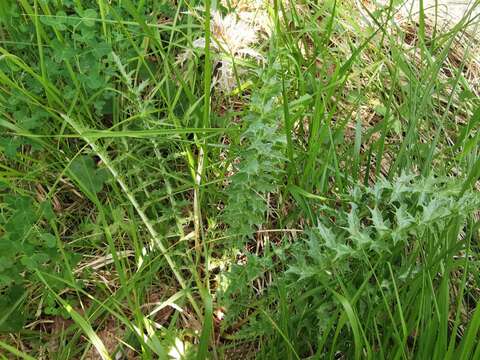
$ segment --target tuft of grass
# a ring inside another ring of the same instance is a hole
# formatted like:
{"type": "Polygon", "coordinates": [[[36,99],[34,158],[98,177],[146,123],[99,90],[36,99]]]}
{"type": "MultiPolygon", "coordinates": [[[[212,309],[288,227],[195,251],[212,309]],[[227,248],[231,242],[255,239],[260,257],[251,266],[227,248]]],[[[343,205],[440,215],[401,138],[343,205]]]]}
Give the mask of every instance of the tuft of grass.
{"type": "Polygon", "coordinates": [[[1,358],[45,359],[100,358],[176,359],[441,358],[479,358],[479,301],[480,117],[478,1],[471,4],[463,17],[443,28],[419,2],[417,17],[406,17],[394,1],[372,8],[355,1],[159,1],[7,1],[0,6],[0,350],[1,358]],[[228,44],[238,31],[245,31],[246,44],[228,44]]]}

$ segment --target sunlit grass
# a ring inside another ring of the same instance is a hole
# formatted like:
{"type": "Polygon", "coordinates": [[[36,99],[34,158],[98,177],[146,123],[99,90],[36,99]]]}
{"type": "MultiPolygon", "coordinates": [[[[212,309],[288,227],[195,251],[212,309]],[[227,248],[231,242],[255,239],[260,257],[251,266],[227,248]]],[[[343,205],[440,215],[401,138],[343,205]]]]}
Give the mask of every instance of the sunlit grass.
{"type": "Polygon", "coordinates": [[[0,357],[32,359],[283,358],[401,358],[467,359],[480,357],[479,265],[480,78],[477,0],[463,17],[445,27],[422,10],[412,19],[389,4],[374,9],[359,2],[269,1],[77,1],[11,1],[0,6],[0,301],[0,357]]]}

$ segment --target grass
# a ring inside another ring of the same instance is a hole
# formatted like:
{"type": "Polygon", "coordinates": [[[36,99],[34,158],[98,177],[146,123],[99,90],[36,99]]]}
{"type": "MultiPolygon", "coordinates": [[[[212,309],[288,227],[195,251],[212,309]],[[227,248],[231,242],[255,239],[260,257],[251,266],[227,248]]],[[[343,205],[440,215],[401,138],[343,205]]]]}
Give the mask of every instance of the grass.
{"type": "Polygon", "coordinates": [[[213,1],[6,1],[0,7],[0,358],[47,359],[208,359],[281,359],[394,358],[476,359],[480,356],[479,258],[480,92],[479,40],[474,36],[479,25],[477,0],[463,18],[447,27],[421,10],[416,20],[400,16],[392,2],[379,9],[361,7],[361,2],[213,1]]]}

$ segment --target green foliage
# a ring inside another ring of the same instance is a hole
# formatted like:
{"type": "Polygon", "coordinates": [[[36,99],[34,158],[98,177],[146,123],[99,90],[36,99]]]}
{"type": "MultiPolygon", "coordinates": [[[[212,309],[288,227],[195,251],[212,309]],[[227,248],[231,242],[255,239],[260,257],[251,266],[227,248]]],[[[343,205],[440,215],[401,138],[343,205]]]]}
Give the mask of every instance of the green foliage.
{"type": "Polygon", "coordinates": [[[389,4],[377,9],[370,20],[349,1],[274,1],[269,8],[261,1],[209,1],[3,0],[0,4],[0,332],[1,357],[88,359],[100,352],[104,358],[202,358],[331,359],[337,358],[454,359],[480,358],[478,335],[480,327],[478,181],[480,172],[478,72],[469,55],[476,46],[466,34],[478,18],[462,22],[446,33],[420,19],[419,24],[400,25],[388,18],[398,14],[389,4]],[[223,75],[239,85],[231,93],[216,91],[223,75]],[[216,48],[191,49],[209,36],[216,48]],[[209,27],[204,9],[210,6],[224,15],[212,14],[209,27]],[[246,6],[262,6],[247,13],[238,13],[246,6]],[[232,65],[232,69],[219,67],[220,59],[232,65]],[[249,48],[236,49],[245,40],[249,48]]]}
{"type": "Polygon", "coordinates": [[[284,135],[279,127],[282,115],[281,102],[281,93],[282,85],[277,76],[279,64],[275,63],[267,70],[261,74],[261,87],[252,95],[248,114],[242,120],[245,124],[246,129],[243,133],[237,150],[232,156],[238,159],[239,163],[234,170],[235,174],[231,178],[226,190],[228,196],[225,212],[225,220],[229,224],[231,233],[236,236],[243,236],[248,237],[252,235],[256,228],[265,222],[265,216],[268,206],[267,196],[269,192],[277,191],[279,186],[282,182],[286,160],[284,156],[286,140],[284,135]]]}
{"type": "MultiPolygon", "coordinates": [[[[349,303],[363,333],[364,348],[374,355],[378,348],[386,347],[391,351],[407,351],[412,354],[421,353],[421,348],[431,335],[425,328],[438,320],[433,299],[414,298],[421,289],[425,276],[430,278],[433,296],[440,296],[442,275],[452,264],[452,254],[469,249],[468,233],[472,230],[471,217],[480,206],[480,194],[473,192],[462,193],[454,179],[420,178],[410,175],[403,175],[391,182],[384,179],[372,187],[355,187],[349,196],[349,208],[342,209],[320,205],[317,224],[306,231],[304,238],[289,246],[276,249],[274,254],[280,254],[281,263],[289,264],[284,274],[277,271],[278,264],[250,256],[245,266],[235,266],[227,277],[231,284],[224,294],[236,294],[222,298],[227,309],[237,317],[248,309],[257,295],[253,293],[252,285],[265,278],[268,272],[276,273],[275,280],[267,292],[261,295],[253,309],[268,307],[270,315],[278,325],[285,314],[273,310],[280,306],[282,287],[287,288],[286,303],[288,316],[287,335],[301,356],[319,356],[327,350],[334,348],[349,357],[357,350],[351,329],[338,325],[335,333],[332,325],[343,321],[343,304],[339,300],[338,293],[349,303]],[[413,331],[418,331],[417,345],[405,350],[402,345],[413,331]],[[427,310],[422,313],[419,307],[422,301],[427,301],[427,310]],[[403,314],[395,309],[401,305],[403,314]],[[266,265],[259,269],[259,261],[266,265]],[[397,296],[404,300],[400,305],[397,296]]],[[[242,331],[249,336],[265,337],[268,345],[260,358],[269,358],[287,350],[284,337],[273,327],[270,318],[259,313],[249,319],[249,325],[242,331]]]]}
{"type": "Polygon", "coordinates": [[[0,330],[17,329],[23,325],[23,321],[27,318],[22,308],[17,302],[25,293],[24,285],[36,279],[34,274],[36,270],[51,272],[56,270],[56,263],[59,259],[59,254],[57,248],[57,240],[55,236],[41,227],[39,222],[46,220],[51,220],[52,213],[47,202],[37,207],[31,197],[20,195],[8,195],[3,198],[6,208],[0,221],[0,226],[4,231],[0,238],[0,291],[5,294],[2,296],[3,312],[0,317],[5,316],[4,326],[0,325],[0,330]],[[15,311],[9,311],[13,306],[15,311]]]}
{"type": "Polygon", "coordinates": [[[105,181],[109,178],[109,174],[107,170],[102,168],[97,169],[92,158],[87,156],[82,156],[75,158],[70,167],[73,176],[80,185],[88,193],[93,195],[101,191],[103,188],[105,181]]]}
{"type": "Polygon", "coordinates": [[[24,310],[23,305],[26,299],[27,294],[24,288],[20,285],[13,285],[2,291],[2,296],[0,299],[0,333],[7,332],[13,332],[20,331],[25,324],[27,319],[27,315],[24,310]]]}
{"type": "Polygon", "coordinates": [[[23,142],[19,139],[13,138],[12,137],[8,138],[4,137],[5,138],[0,138],[0,147],[2,147],[3,152],[7,158],[15,158],[16,155],[18,150],[21,146],[23,142]]]}
{"type": "MultiPolygon", "coordinates": [[[[417,179],[411,175],[403,175],[391,183],[381,178],[373,188],[362,189],[356,186],[351,195],[349,212],[338,212],[328,208],[322,209],[328,214],[332,216],[328,221],[319,218],[317,227],[309,231],[312,242],[323,242],[326,249],[318,248],[316,252],[324,253],[328,257],[334,255],[334,259],[339,261],[349,256],[359,257],[366,252],[374,252],[379,256],[393,253],[392,247],[398,246],[406,246],[410,243],[420,243],[425,238],[426,232],[432,231],[442,235],[453,219],[459,216],[468,216],[478,207],[480,199],[478,194],[470,192],[461,196],[459,187],[452,182],[433,178],[417,179]],[[335,233],[331,230],[332,225],[341,230],[335,233]]],[[[309,251],[316,250],[314,245],[309,251]]]]}

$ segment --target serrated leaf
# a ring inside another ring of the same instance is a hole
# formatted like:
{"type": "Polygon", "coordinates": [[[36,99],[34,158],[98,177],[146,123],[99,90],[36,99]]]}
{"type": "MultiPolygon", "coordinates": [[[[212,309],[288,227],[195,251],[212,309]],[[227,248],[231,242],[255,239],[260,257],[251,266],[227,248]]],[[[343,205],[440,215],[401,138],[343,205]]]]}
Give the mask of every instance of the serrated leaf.
{"type": "Polygon", "coordinates": [[[258,173],[259,169],[259,164],[257,159],[255,158],[251,159],[248,160],[242,169],[242,171],[249,175],[253,175],[258,173]]]}
{"type": "Polygon", "coordinates": [[[324,240],[325,244],[328,248],[333,249],[336,245],[336,238],[334,234],[331,229],[330,229],[326,226],[320,221],[318,221],[318,224],[316,229],[321,238],[324,240]]]}
{"type": "Polygon", "coordinates": [[[360,224],[359,219],[357,213],[358,206],[354,203],[351,203],[351,209],[347,216],[348,222],[348,231],[351,233],[355,233],[359,231],[360,229],[360,224]]]}
{"type": "Polygon", "coordinates": [[[370,210],[372,217],[371,219],[374,226],[376,230],[380,233],[382,233],[389,230],[384,221],[381,213],[378,208],[379,207],[374,207],[374,208],[370,210]]]}
{"type": "Polygon", "coordinates": [[[357,208],[358,208],[356,204],[352,203],[351,206],[351,211],[347,214],[348,225],[347,229],[350,235],[350,239],[359,247],[363,247],[364,246],[372,243],[372,240],[366,231],[366,230],[362,229],[360,224],[360,220],[357,213],[357,208]]]}
{"type": "MultiPolygon", "coordinates": [[[[316,228],[316,232],[321,238],[324,242],[325,246],[336,253],[335,259],[339,259],[352,253],[353,249],[345,244],[344,244],[342,240],[336,236],[332,230],[326,226],[319,220],[316,228]]],[[[318,249],[316,244],[312,244],[312,239],[310,239],[309,245],[310,249],[317,249],[317,256],[322,253],[318,249]]]]}
{"type": "Polygon", "coordinates": [[[450,214],[450,210],[451,206],[448,206],[445,202],[438,199],[434,199],[423,207],[422,221],[425,223],[434,221],[450,214]]]}
{"type": "Polygon", "coordinates": [[[403,205],[396,209],[395,214],[397,225],[400,230],[408,228],[414,221],[413,217],[407,212],[405,206],[403,205]]]}
{"type": "Polygon", "coordinates": [[[391,197],[391,202],[397,201],[401,201],[402,197],[403,194],[411,192],[412,190],[411,182],[416,177],[412,174],[410,174],[402,173],[395,181],[392,185],[393,185],[391,197]]]}

